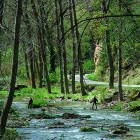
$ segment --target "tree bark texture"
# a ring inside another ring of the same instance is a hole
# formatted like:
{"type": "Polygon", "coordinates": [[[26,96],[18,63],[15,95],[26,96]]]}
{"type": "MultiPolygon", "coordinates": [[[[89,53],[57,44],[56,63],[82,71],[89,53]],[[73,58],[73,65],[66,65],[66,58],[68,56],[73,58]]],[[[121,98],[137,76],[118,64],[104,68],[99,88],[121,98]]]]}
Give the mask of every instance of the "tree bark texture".
{"type": "Polygon", "coordinates": [[[68,84],[67,71],[67,60],[66,51],[66,47],[64,33],[64,15],[62,5],[62,0],[59,0],[60,15],[61,16],[60,19],[61,26],[60,29],[61,27],[62,38],[61,43],[63,50],[62,49],[63,54],[62,52],[63,59],[63,63],[64,63],[63,67],[64,75],[65,86],[66,94],[70,93],[69,92],[68,84]]]}
{"type": "Polygon", "coordinates": [[[57,30],[56,28],[57,32],[57,43],[58,41],[57,46],[58,50],[57,48],[58,52],[59,63],[60,71],[60,83],[61,93],[64,93],[64,87],[63,72],[62,57],[62,48],[60,42],[61,42],[60,35],[61,37],[60,30],[60,26],[59,28],[60,20],[58,12],[58,0],[55,0],[55,7],[56,21],[56,26],[57,30]]]}
{"type": "Polygon", "coordinates": [[[33,13],[37,23],[38,31],[39,39],[40,43],[39,41],[40,44],[42,56],[43,64],[45,78],[46,80],[48,93],[51,93],[51,85],[50,81],[47,67],[46,54],[46,50],[44,40],[45,42],[43,31],[43,27],[40,21],[39,16],[37,11],[36,6],[34,2],[34,0],[31,0],[32,7],[33,13]]]}
{"type": "Polygon", "coordinates": [[[30,49],[29,50],[29,56],[30,66],[31,76],[32,84],[32,88],[36,88],[35,75],[34,59],[34,53],[33,49],[34,51],[32,39],[31,27],[28,15],[26,13],[25,15],[25,24],[27,29],[29,40],[30,41],[28,45],[30,49]]]}
{"type": "MultiPolygon", "coordinates": [[[[124,100],[123,99],[122,86],[122,19],[120,16],[120,20],[119,33],[119,38],[118,36],[119,40],[118,43],[119,41],[118,48],[118,72],[119,74],[118,79],[119,83],[118,81],[119,96],[118,96],[120,101],[124,100]]],[[[119,10],[121,14],[121,0],[119,0],[119,10]]]]}
{"type": "Polygon", "coordinates": [[[73,52],[72,59],[73,65],[71,70],[72,72],[72,93],[75,94],[76,93],[75,88],[75,77],[76,63],[76,57],[77,59],[76,54],[76,41],[74,28],[73,24],[74,26],[73,16],[72,11],[72,7],[71,0],[69,0],[69,7],[70,19],[71,29],[71,33],[73,44],[71,45],[73,45],[72,49],[73,47],[73,52]]]}
{"type": "MultiPolygon", "coordinates": [[[[105,32],[105,39],[107,52],[109,67],[109,87],[110,89],[114,88],[114,64],[113,60],[112,51],[110,43],[110,32],[108,28],[108,26],[105,32]]],[[[102,9],[104,14],[106,15],[109,9],[110,0],[106,1],[107,0],[103,0],[102,5],[102,9]]],[[[105,22],[105,25],[108,25],[109,23],[108,19],[106,18],[104,18],[105,22]]]]}
{"type": "Polygon", "coordinates": [[[83,79],[84,81],[83,77],[83,73],[82,60],[82,53],[81,49],[80,38],[78,28],[77,19],[75,5],[75,0],[72,0],[73,8],[74,19],[76,34],[78,49],[78,61],[80,76],[80,84],[81,92],[83,96],[86,95],[86,90],[85,92],[84,84],[83,79]]]}
{"type": "Polygon", "coordinates": [[[2,26],[3,16],[4,4],[4,0],[0,0],[0,70],[1,72],[2,59],[2,26]]]}

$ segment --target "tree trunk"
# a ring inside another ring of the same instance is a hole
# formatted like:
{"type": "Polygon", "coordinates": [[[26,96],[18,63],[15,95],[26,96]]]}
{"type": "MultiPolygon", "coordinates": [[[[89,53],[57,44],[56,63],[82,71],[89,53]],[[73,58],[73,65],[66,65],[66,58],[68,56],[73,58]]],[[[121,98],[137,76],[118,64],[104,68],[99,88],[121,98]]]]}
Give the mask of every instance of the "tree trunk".
{"type": "Polygon", "coordinates": [[[39,0],[38,1],[38,2],[40,6],[41,20],[41,22],[44,28],[43,29],[45,30],[44,33],[46,35],[49,48],[50,54],[50,72],[53,73],[55,72],[55,66],[56,68],[55,64],[56,58],[55,56],[57,56],[55,54],[53,42],[53,37],[51,29],[49,27],[47,16],[48,18],[48,16],[46,12],[44,6],[45,8],[44,2],[39,0]]]}
{"type": "Polygon", "coordinates": [[[16,19],[15,28],[14,46],[13,59],[12,69],[11,78],[10,85],[9,94],[4,108],[1,116],[0,134],[2,135],[4,134],[7,121],[8,117],[9,111],[11,107],[14,95],[15,88],[16,78],[18,66],[18,58],[19,46],[20,30],[21,19],[22,11],[22,0],[18,0],[17,11],[16,19]]]}
{"type": "Polygon", "coordinates": [[[28,62],[28,57],[26,51],[25,45],[23,46],[24,54],[25,65],[26,71],[27,80],[30,84],[30,76],[28,62]]]}
{"type": "MultiPolygon", "coordinates": [[[[105,32],[105,36],[106,46],[108,59],[109,67],[109,87],[110,89],[114,88],[114,65],[113,60],[112,51],[110,43],[110,32],[108,28],[107,28],[105,32]]],[[[106,1],[107,0],[103,0],[102,5],[102,9],[104,14],[106,15],[109,9],[110,4],[110,0],[106,1]]],[[[107,18],[103,18],[105,19],[105,24],[107,27],[109,23],[107,18]]]]}
{"type": "Polygon", "coordinates": [[[62,5],[62,0],[59,0],[60,3],[59,4],[60,8],[59,6],[60,10],[60,14],[61,16],[60,19],[61,25],[60,29],[61,27],[62,38],[61,42],[63,50],[62,49],[63,54],[62,52],[63,57],[63,61],[64,65],[63,69],[64,71],[64,76],[65,86],[66,94],[70,93],[69,92],[68,84],[67,71],[67,62],[66,51],[66,47],[64,33],[64,15],[62,5]]]}
{"type": "Polygon", "coordinates": [[[80,76],[80,84],[81,92],[83,96],[87,94],[86,93],[84,86],[83,78],[83,74],[82,59],[82,53],[81,49],[80,38],[78,28],[77,19],[75,6],[75,2],[76,1],[72,0],[73,7],[74,19],[75,27],[76,31],[76,35],[78,47],[78,61],[80,76]]]}
{"type": "Polygon", "coordinates": [[[1,61],[2,57],[2,26],[3,16],[4,4],[4,0],[0,0],[0,70],[1,72],[2,59],[1,61]]]}
{"type": "MultiPolygon", "coordinates": [[[[118,96],[120,101],[124,100],[123,99],[122,86],[122,18],[120,18],[119,34],[119,38],[118,51],[118,74],[119,72],[118,81],[119,81],[118,86],[119,92],[119,96],[118,96]]],[[[121,14],[121,1],[119,0],[119,8],[121,14]]]]}
{"type": "Polygon", "coordinates": [[[73,63],[72,70],[72,93],[75,94],[76,93],[75,88],[75,72],[76,68],[75,70],[76,64],[76,57],[77,59],[76,54],[76,45],[75,34],[73,24],[74,26],[73,22],[72,7],[71,0],[69,0],[69,8],[70,18],[71,30],[71,34],[73,42],[73,49],[72,62],[73,62],[72,65],[73,63]]]}
{"type": "Polygon", "coordinates": [[[39,88],[42,88],[42,84],[43,72],[43,65],[41,51],[39,47],[39,88]]]}
{"type": "Polygon", "coordinates": [[[29,44],[29,49],[30,47],[29,51],[30,49],[29,54],[30,66],[31,76],[32,84],[32,88],[36,88],[35,75],[34,59],[34,54],[33,49],[34,51],[33,45],[31,31],[31,27],[28,15],[26,13],[25,16],[25,23],[27,30],[30,43],[29,44]]]}
{"type": "Polygon", "coordinates": [[[38,31],[39,39],[40,43],[39,41],[41,48],[42,57],[43,63],[44,73],[47,85],[48,93],[51,93],[51,85],[48,72],[46,58],[46,54],[45,45],[44,41],[45,41],[43,32],[43,28],[42,24],[39,19],[39,15],[38,15],[34,1],[35,0],[31,0],[32,8],[33,9],[33,13],[37,22],[38,31]]]}
{"type": "Polygon", "coordinates": [[[64,85],[63,76],[63,72],[62,57],[62,50],[60,42],[60,30],[59,26],[60,20],[58,15],[58,11],[57,0],[55,0],[55,11],[56,17],[57,21],[56,19],[57,33],[57,43],[58,41],[57,45],[58,44],[57,46],[58,50],[57,48],[58,52],[59,63],[60,71],[60,83],[61,93],[64,93],[64,85]]]}

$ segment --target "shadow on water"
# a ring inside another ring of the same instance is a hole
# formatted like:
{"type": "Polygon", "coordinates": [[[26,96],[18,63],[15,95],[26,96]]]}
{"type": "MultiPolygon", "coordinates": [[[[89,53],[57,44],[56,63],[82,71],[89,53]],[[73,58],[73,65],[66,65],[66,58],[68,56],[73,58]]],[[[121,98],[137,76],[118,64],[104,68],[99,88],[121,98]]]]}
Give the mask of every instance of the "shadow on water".
{"type": "MultiPolygon", "coordinates": [[[[61,109],[56,110],[52,110],[46,114],[55,115],[61,115],[66,112],[71,113],[76,113],[80,115],[89,115],[92,117],[90,118],[66,119],[62,119],[61,117],[53,119],[32,119],[29,121],[29,125],[26,129],[26,127],[21,128],[17,128],[17,131],[26,134],[26,138],[30,140],[83,140],[118,140],[125,139],[125,140],[131,137],[140,137],[140,121],[134,117],[134,116],[129,113],[112,111],[113,110],[100,110],[102,109],[95,110],[91,110],[91,104],[89,103],[78,102],[58,101],[54,101],[56,105],[61,107],[61,109]],[[127,126],[130,130],[124,137],[121,137],[121,135],[111,135],[111,132],[109,131],[112,126],[118,125],[119,124],[123,124],[127,126]],[[96,131],[88,132],[81,132],[80,129],[81,126],[89,126],[93,127],[96,131]],[[63,122],[64,125],[63,125],[59,127],[54,127],[48,128],[50,127],[47,127],[56,122],[63,122]]],[[[27,107],[26,103],[20,102],[14,102],[13,105],[17,107],[20,111],[20,115],[23,116],[27,116],[27,118],[30,113],[37,113],[41,112],[41,109],[32,109],[28,110],[27,107]]]]}

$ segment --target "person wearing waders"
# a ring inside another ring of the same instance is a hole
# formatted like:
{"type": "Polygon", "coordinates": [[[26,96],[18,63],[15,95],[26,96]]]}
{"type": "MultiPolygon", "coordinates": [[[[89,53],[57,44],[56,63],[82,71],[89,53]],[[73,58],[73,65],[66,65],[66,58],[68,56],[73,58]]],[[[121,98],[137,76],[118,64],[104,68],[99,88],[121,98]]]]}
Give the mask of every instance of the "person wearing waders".
{"type": "Polygon", "coordinates": [[[94,109],[94,104],[97,110],[97,103],[98,101],[95,95],[94,97],[91,101],[92,105],[92,109],[94,109]]]}
{"type": "Polygon", "coordinates": [[[31,97],[28,104],[28,109],[33,107],[33,99],[31,97]]]}

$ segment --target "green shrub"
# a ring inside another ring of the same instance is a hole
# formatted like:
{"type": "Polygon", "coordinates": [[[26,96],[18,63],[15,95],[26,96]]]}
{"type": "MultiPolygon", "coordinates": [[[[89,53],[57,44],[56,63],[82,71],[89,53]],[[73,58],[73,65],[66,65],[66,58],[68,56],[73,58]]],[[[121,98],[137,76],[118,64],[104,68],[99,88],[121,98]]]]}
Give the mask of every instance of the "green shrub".
{"type": "Polygon", "coordinates": [[[101,79],[101,75],[98,73],[91,73],[93,74],[89,74],[87,77],[91,80],[96,81],[100,81],[101,79]]]}
{"type": "Polygon", "coordinates": [[[122,109],[123,103],[121,102],[119,102],[113,106],[113,109],[116,111],[121,111],[122,109]]]}
{"type": "Polygon", "coordinates": [[[90,70],[92,70],[92,72],[95,68],[95,66],[92,59],[87,59],[89,60],[84,60],[83,63],[83,68],[86,72],[90,70]]]}
{"type": "Polygon", "coordinates": [[[57,75],[56,77],[56,73],[50,73],[49,76],[50,80],[52,83],[56,83],[58,80],[57,75]]]}
{"type": "Polygon", "coordinates": [[[40,98],[42,99],[35,99],[33,102],[33,107],[40,107],[48,104],[48,102],[44,99],[40,98]]]}

